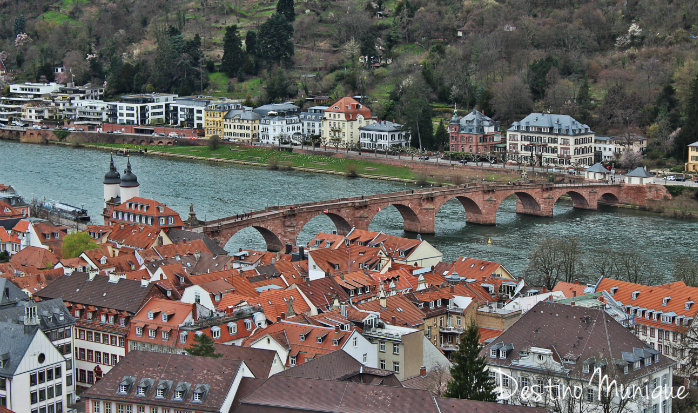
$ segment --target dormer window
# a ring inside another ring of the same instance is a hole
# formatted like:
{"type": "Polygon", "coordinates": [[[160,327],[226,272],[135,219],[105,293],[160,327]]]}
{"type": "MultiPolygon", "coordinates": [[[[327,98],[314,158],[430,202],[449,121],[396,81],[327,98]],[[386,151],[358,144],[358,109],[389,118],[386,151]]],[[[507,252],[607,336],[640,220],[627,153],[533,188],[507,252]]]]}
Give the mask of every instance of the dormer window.
{"type": "Polygon", "coordinates": [[[647,357],[649,358],[645,358],[644,361],[645,366],[650,366],[652,363],[652,357],[647,357]]]}
{"type": "Polygon", "coordinates": [[[500,359],[506,359],[507,355],[507,352],[505,350],[501,350],[503,351],[500,351],[500,359]]]}
{"type": "Polygon", "coordinates": [[[137,395],[140,396],[145,396],[147,390],[147,386],[145,385],[139,385],[137,389],[137,395]]]}
{"type": "Polygon", "coordinates": [[[672,297],[668,296],[663,298],[663,306],[666,306],[669,302],[671,298],[672,297]]]}
{"type": "Polygon", "coordinates": [[[589,369],[589,365],[588,363],[584,363],[582,367],[582,372],[586,374],[587,373],[589,373],[590,367],[589,369]]]}
{"type": "Polygon", "coordinates": [[[151,338],[155,338],[156,336],[156,329],[149,329],[149,337],[151,338]]]}
{"type": "Polygon", "coordinates": [[[614,294],[618,291],[619,287],[615,286],[610,289],[610,294],[612,295],[616,295],[614,294]]]}
{"type": "Polygon", "coordinates": [[[624,367],[624,373],[626,376],[629,372],[629,366],[627,363],[624,367]]]}
{"type": "Polygon", "coordinates": [[[693,301],[687,301],[685,304],[685,310],[689,310],[694,303],[693,301]]]}
{"type": "Polygon", "coordinates": [[[305,341],[306,337],[306,335],[304,334],[300,334],[300,341],[305,341]]]}
{"type": "Polygon", "coordinates": [[[333,346],[339,346],[339,340],[337,339],[333,339],[333,346]]]}
{"type": "Polygon", "coordinates": [[[497,349],[491,349],[490,352],[490,357],[493,358],[497,358],[498,353],[497,349]]]}
{"type": "Polygon", "coordinates": [[[632,300],[636,300],[640,293],[640,291],[634,291],[632,294],[632,300]]]}
{"type": "Polygon", "coordinates": [[[163,313],[162,316],[162,320],[163,322],[167,322],[168,320],[168,315],[165,313],[163,313]]]}
{"type": "Polygon", "coordinates": [[[316,342],[318,343],[322,343],[323,341],[323,337],[319,336],[316,338],[316,342]]]}
{"type": "Polygon", "coordinates": [[[636,370],[640,369],[641,365],[641,363],[639,360],[634,363],[634,370],[636,370]]]}
{"type": "Polygon", "coordinates": [[[654,361],[656,364],[659,360],[659,353],[658,353],[654,355],[654,361]]]}
{"type": "Polygon", "coordinates": [[[176,390],[174,394],[174,398],[178,400],[182,400],[184,396],[184,391],[182,390],[176,390]]]}
{"type": "Polygon", "coordinates": [[[149,310],[147,315],[148,319],[148,320],[152,320],[154,319],[154,315],[153,311],[151,311],[149,310]]]}

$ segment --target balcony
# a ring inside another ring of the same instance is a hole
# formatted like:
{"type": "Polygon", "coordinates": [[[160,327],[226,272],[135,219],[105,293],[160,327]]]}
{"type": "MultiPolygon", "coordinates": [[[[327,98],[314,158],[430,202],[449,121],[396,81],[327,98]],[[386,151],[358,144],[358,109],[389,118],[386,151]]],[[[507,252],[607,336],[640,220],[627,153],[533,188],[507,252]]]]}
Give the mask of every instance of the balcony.
{"type": "Polygon", "coordinates": [[[440,346],[441,350],[446,351],[444,352],[452,351],[456,351],[458,350],[458,346],[457,344],[449,343],[442,343],[440,346]]]}
{"type": "Polygon", "coordinates": [[[441,333],[452,334],[462,334],[465,330],[461,327],[446,326],[442,326],[438,328],[441,333]]]}

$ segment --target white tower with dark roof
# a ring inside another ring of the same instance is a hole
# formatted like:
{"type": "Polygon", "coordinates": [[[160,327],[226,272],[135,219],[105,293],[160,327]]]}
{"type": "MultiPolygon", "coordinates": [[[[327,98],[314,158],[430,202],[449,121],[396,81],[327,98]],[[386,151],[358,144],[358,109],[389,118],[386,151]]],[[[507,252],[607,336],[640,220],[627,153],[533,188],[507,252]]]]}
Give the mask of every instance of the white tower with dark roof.
{"type": "Polygon", "coordinates": [[[110,163],[109,171],[105,174],[103,183],[104,189],[104,198],[105,206],[111,200],[120,196],[120,187],[121,179],[120,175],[114,165],[113,156],[111,156],[110,163]]]}
{"type": "Polygon", "coordinates": [[[139,184],[136,175],[132,173],[130,162],[130,156],[127,162],[127,166],[125,171],[121,178],[120,185],[120,200],[122,204],[132,198],[139,196],[139,184]]]}

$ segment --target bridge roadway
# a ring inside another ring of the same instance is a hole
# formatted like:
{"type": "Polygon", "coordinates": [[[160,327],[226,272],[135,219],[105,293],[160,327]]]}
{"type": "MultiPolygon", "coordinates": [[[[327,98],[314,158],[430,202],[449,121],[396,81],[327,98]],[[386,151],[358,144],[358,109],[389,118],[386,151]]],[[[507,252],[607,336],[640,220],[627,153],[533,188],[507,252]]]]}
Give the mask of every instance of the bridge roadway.
{"type": "Polygon", "coordinates": [[[225,245],[231,237],[241,229],[252,227],[262,233],[269,251],[281,251],[286,244],[295,245],[297,237],[305,224],[317,215],[325,214],[332,220],[339,234],[346,234],[354,227],[367,230],[375,215],[385,207],[394,206],[400,213],[403,219],[405,232],[434,233],[435,215],[444,203],[454,198],[460,201],[465,210],[467,223],[490,225],[496,224],[496,213],[503,200],[512,195],[516,195],[516,213],[552,217],[554,205],[561,196],[570,195],[574,208],[597,209],[598,202],[614,204],[621,203],[644,205],[651,199],[660,200],[670,196],[663,186],[590,183],[579,184],[556,184],[538,183],[517,185],[501,184],[466,185],[408,190],[404,191],[282,206],[273,206],[247,214],[206,221],[192,230],[201,232],[225,245]]]}

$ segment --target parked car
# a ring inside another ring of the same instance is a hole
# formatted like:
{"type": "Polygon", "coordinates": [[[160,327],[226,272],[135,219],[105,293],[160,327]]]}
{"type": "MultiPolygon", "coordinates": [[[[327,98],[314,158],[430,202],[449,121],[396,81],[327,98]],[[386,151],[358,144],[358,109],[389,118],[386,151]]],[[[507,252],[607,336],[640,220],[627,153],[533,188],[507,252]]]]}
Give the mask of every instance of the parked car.
{"type": "Polygon", "coordinates": [[[71,127],[67,130],[70,131],[76,131],[76,128],[75,127],[71,127]]]}
{"type": "Polygon", "coordinates": [[[429,160],[429,156],[423,155],[425,156],[421,156],[420,155],[419,160],[429,160]]]}
{"type": "Polygon", "coordinates": [[[45,125],[41,126],[41,129],[45,129],[43,130],[49,129],[49,127],[45,125]]]}
{"type": "Polygon", "coordinates": [[[31,129],[40,130],[41,128],[41,126],[35,125],[31,127],[33,128],[31,129]]]}
{"type": "Polygon", "coordinates": [[[664,178],[668,181],[675,181],[676,179],[676,177],[672,175],[668,176],[667,176],[664,178]]]}
{"type": "Polygon", "coordinates": [[[178,134],[175,132],[170,132],[168,135],[169,137],[176,138],[178,137],[178,134]]]}
{"type": "Polygon", "coordinates": [[[687,180],[686,179],[684,176],[678,175],[676,175],[674,180],[679,182],[683,182],[687,180]]]}

